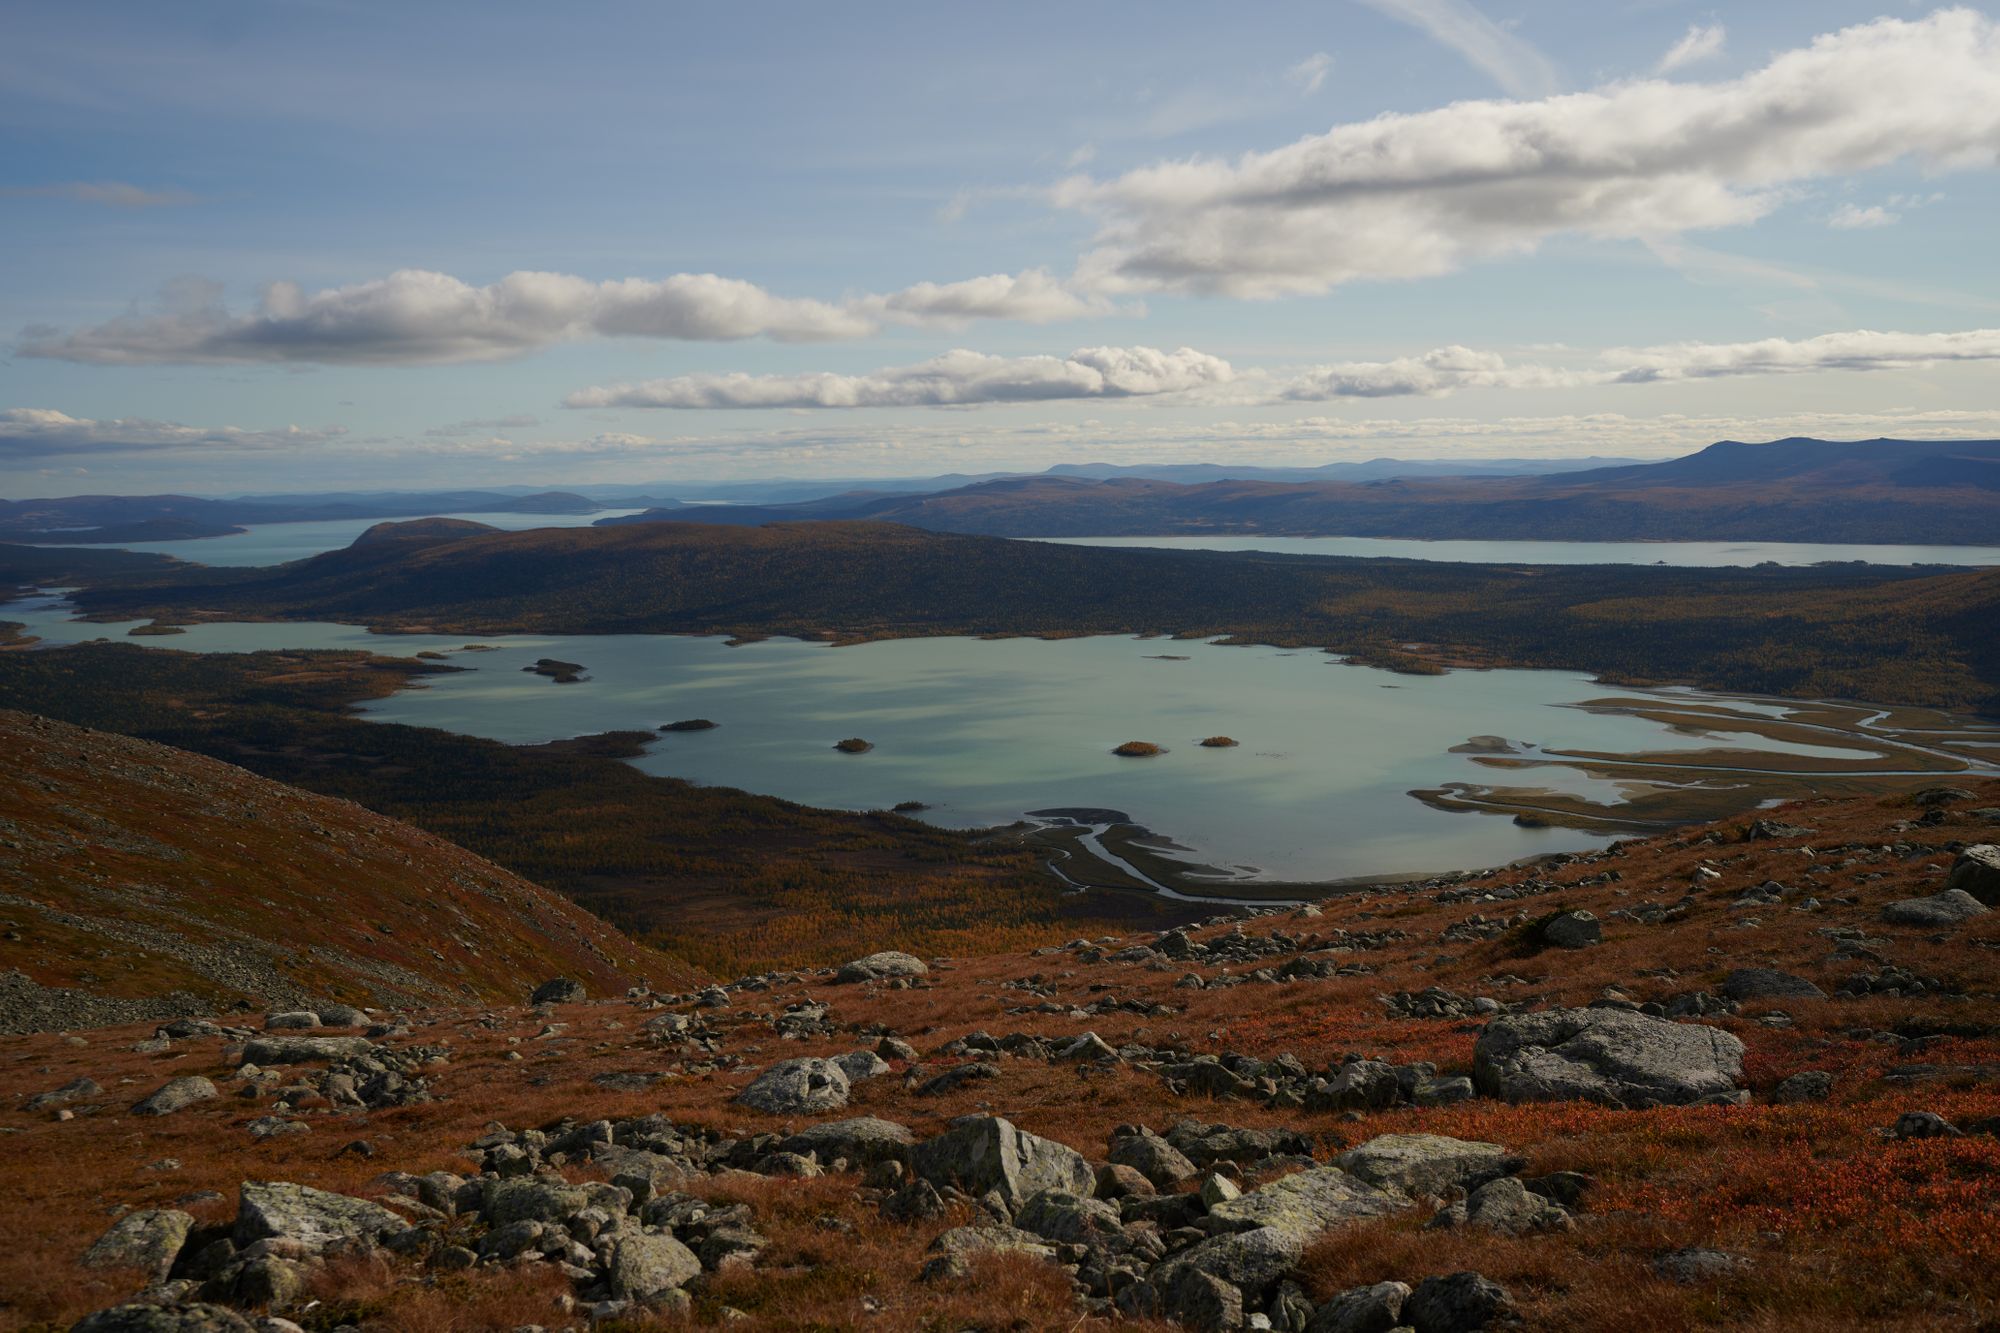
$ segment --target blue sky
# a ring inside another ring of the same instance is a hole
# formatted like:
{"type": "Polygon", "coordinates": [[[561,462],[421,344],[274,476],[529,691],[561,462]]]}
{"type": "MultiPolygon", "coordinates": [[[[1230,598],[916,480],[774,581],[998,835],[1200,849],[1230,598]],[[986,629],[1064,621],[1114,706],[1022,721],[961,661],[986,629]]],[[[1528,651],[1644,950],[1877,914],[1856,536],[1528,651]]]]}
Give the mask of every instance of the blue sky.
{"type": "Polygon", "coordinates": [[[926,474],[1093,460],[1312,463],[1344,458],[1680,453],[1721,436],[1999,435],[2000,283],[1991,244],[2000,125],[2000,27],[1992,10],[1900,4],[1349,0],[1229,7],[1178,3],[984,6],[240,3],[116,4],[8,5],[0,86],[0,494],[926,474]]]}

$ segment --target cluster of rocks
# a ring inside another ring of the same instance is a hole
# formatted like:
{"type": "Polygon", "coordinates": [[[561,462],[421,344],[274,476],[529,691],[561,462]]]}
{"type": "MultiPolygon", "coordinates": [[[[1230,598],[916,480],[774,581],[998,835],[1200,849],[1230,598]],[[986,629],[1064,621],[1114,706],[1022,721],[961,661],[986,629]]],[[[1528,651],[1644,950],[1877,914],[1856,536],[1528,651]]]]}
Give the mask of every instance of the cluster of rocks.
{"type": "Polygon", "coordinates": [[[153,1280],[135,1305],[104,1312],[79,1326],[100,1332],[181,1325],[138,1322],[142,1311],[187,1312],[191,1304],[289,1309],[302,1300],[317,1267],[335,1256],[386,1251],[435,1272],[549,1263],[569,1279],[593,1321],[640,1309],[685,1312],[692,1304],[686,1288],[703,1274],[754,1261],[767,1245],[746,1205],[718,1206],[672,1188],[697,1177],[736,1169],[793,1175],[792,1158],[819,1173],[814,1154],[827,1133],[793,1151],[776,1134],[734,1140],[655,1116],[518,1131],[495,1127],[467,1149],[481,1173],[469,1179],[449,1172],[383,1174],[374,1184],[388,1192],[376,1202],[283,1182],[246,1182],[241,1187],[237,1217],[228,1227],[200,1228],[186,1212],[152,1209],[126,1214],[85,1254],[86,1265],[142,1269],[153,1280]],[[559,1172],[583,1167],[610,1180],[572,1183],[559,1172]]]}
{"type": "Polygon", "coordinates": [[[1068,1147],[1023,1132],[1003,1118],[980,1116],[961,1119],[940,1137],[911,1146],[906,1159],[885,1159],[873,1180],[908,1179],[881,1204],[890,1217],[936,1216],[950,1196],[969,1200],[987,1215],[980,1223],[948,1229],[932,1244],[922,1275],[929,1280],[965,1276],[981,1254],[1022,1252],[1065,1267],[1086,1313],[1168,1318],[1197,1331],[1264,1327],[1287,1331],[1412,1327],[1434,1333],[1494,1326],[1512,1306],[1504,1291],[1473,1274],[1433,1279],[1415,1289],[1394,1282],[1342,1293],[1317,1308],[1293,1278],[1307,1244],[1341,1224],[1433,1207],[1434,1225],[1480,1227],[1511,1234],[1564,1227],[1589,1182],[1579,1175],[1518,1179],[1523,1163],[1494,1144],[1423,1135],[1382,1135],[1323,1164],[1310,1157],[1311,1142],[1292,1132],[1180,1121],[1163,1134],[1132,1124],[1114,1130],[1103,1163],[1095,1166],[1068,1147]],[[1273,1172],[1290,1172],[1248,1191],[1239,1182],[1273,1172]],[[1367,1323],[1367,1310],[1390,1316],[1386,1323],[1367,1323]]]}
{"type": "Polygon", "coordinates": [[[1490,997],[1466,996],[1439,986],[1430,986],[1419,992],[1401,991],[1378,997],[1391,1018],[1406,1019],[1454,1020],[1491,1016],[1503,1012],[1507,1006],[1490,997]]]}

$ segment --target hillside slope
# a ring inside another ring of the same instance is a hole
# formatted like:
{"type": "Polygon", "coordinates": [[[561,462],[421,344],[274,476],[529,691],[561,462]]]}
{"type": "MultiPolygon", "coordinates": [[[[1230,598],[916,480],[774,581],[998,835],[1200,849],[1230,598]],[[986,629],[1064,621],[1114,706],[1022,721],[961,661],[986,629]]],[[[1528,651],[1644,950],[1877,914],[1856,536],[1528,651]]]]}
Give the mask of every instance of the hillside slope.
{"type": "Polygon", "coordinates": [[[285,1008],[305,1001],[427,1005],[519,1000],[539,981],[566,974],[599,991],[692,979],[688,968],[647,950],[558,896],[448,842],[342,800],[318,796],[185,751],[8,710],[0,712],[0,749],[10,765],[0,802],[0,1031],[21,1031],[215,1011],[238,1001],[285,1008]]]}
{"type": "MultiPolygon", "coordinates": [[[[1957,875],[1958,849],[2000,835],[2000,782],[1921,796],[1808,803],[1543,863],[1333,898],[1318,905],[1035,950],[883,961],[915,976],[812,970],[765,973],[713,991],[431,1013],[379,1042],[374,1058],[419,1068],[416,1104],[372,1108],[338,1092],[344,1065],[255,1070],[255,1022],[134,1046],[149,1028],[0,1039],[11,1207],[0,1211],[0,1327],[50,1329],[139,1292],[145,1271],[76,1261],[102,1235],[171,1232],[149,1257],[174,1279],[145,1297],[272,1309],[310,1328],[429,1333],[522,1328],[1168,1333],[1167,1314],[1187,1330],[1414,1327],[1424,1333],[1507,1327],[1565,1333],[1988,1330],[2000,1319],[2000,1232],[1992,1224],[2000,1129],[2000,915],[1963,896],[1943,915],[1909,916],[1957,875]],[[1480,1273],[1514,1321],[1449,1318],[1430,1301],[1480,1273]],[[1495,1035],[1593,1022],[1593,1038],[1511,1062],[1495,1035]],[[161,1117],[130,1109],[174,1077],[206,1077],[225,1092],[161,1117]],[[1378,1282],[1390,1317],[1342,1324],[1326,1307],[1378,1282]],[[276,1208],[299,1185],[373,1199],[414,1223],[308,1194],[276,1208]],[[770,1098],[779,1061],[826,1060],[770,1098]],[[365,1253],[326,1253],[328,1219],[365,1253]]],[[[206,1322],[108,1324],[253,1333],[225,1310],[206,1322]]]]}

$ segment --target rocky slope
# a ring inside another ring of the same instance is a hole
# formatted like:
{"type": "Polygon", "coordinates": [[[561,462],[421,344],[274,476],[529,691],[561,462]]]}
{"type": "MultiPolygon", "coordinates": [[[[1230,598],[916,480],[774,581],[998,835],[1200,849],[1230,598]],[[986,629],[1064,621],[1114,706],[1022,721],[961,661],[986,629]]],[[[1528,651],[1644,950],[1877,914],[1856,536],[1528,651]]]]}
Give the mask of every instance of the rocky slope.
{"type": "Polygon", "coordinates": [[[1588,854],[1148,934],[973,959],[874,954],[839,969],[759,975],[705,989],[615,994],[558,981],[505,1005],[396,1016],[329,1038],[291,1014],[7,1038],[8,1208],[0,1211],[0,1324],[94,1330],[638,1328],[681,1324],[884,1329],[1271,1328],[1289,1330],[1983,1328],[2000,1318],[2000,1138],[2000,912],[2000,783],[1879,800],[1810,803],[1588,854]]]}
{"type": "Polygon", "coordinates": [[[217,1012],[237,1003],[285,1007],[318,1004],[458,1005],[511,996],[519,976],[567,972],[604,989],[637,983],[686,984],[687,970],[635,944],[572,904],[449,843],[345,801],[319,797],[182,750],[0,710],[0,753],[9,757],[0,792],[0,1030],[17,1032],[217,1012]]]}

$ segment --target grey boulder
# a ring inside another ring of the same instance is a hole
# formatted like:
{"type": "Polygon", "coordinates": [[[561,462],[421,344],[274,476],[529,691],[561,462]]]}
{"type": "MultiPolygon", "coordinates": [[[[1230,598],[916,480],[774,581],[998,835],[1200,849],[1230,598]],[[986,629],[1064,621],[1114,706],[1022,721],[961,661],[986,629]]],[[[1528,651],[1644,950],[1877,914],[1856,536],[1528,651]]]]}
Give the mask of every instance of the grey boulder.
{"type": "Polygon", "coordinates": [[[1988,907],[2000,906],[2000,845],[1981,844],[1965,848],[1957,857],[1946,881],[1947,890],[1962,891],[1988,907]]]}
{"type": "Polygon", "coordinates": [[[377,1046],[364,1037],[267,1036],[253,1039],[244,1044],[242,1063],[261,1066],[323,1062],[364,1057],[376,1053],[377,1046]]]}
{"type": "Polygon", "coordinates": [[[1304,1333],[1387,1333],[1401,1325],[1403,1309],[1412,1289],[1402,1282],[1386,1281],[1342,1291],[1317,1310],[1307,1324],[1304,1333]]]}
{"type": "Polygon", "coordinates": [[[1094,1187],[1094,1173],[1085,1158],[1066,1146],[1022,1131],[1000,1116],[965,1117],[940,1136],[917,1145],[911,1154],[915,1175],[938,1186],[953,1185],[978,1198],[995,1191],[1011,1213],[1033,1195],[1050,1189],[1088,1198],[1094,1187]]]}
{"type": "Polygon", "coordinates": [[[286,1182],[244,1182],[241,1187],[239,1206],[232,1237],[240,1249],[267,1239],[283,1240],[311,1253],[336,1248],[371,1248],[375,1243],[410,1230],[408,1222],[374,1202],[286,1182]]]}
{"type": "Polygon", "coordinates": [[[608,1286],[614,1299],[651,1301],[682,1287],[702,1272],[701,1263],[689,1249],[669,1233],[640,1233],[620,1237],[613,1246],[606,1276],[608,1286]]]}
{"type": "Polygon", "coordinates": [[[1716,1098],[1737,1100],[1744,1047],[1733,1035],[1706,1025],[1678,1023],[1630,1011],[1608,1009],[1561,1009],[1499,1017],[1488,1023],[1475,1044],[1473,1079],[1482,1092],[1513,1102],[1581,1100],[1623,1107],[1690,1104],[1716,1098]]]}
{"type": "Polygon", "coordinates": [[[921,1270],[920,1279],[927,1282],[969,1276],[973,1259],[981,1255],[999,1253],[1021,1253],[1046,1261],[1055,1259],[1055,1250],[1034,1234],[1006,1226],[964,1226],[950,1229],[939,1235],[929,1247],[930,1258],[921,1270]]]}
{"type": "Polygon", "coordinates": [[[171,1080],[131,1108],[134,1115],[161,1116],[175,1113],[199,1102],[213,1099],[219,1095],[213,1083],[208,1079],[198,1076],[183,1076],[171,1080]]]}
{"type": "Polygon", "coordinates": [[[1543,941],[1552,946],[1573,950],[1589,947],[1602,942],[1602,929],[1598,918],[1590,911],[1578,909],[1557,914],[1543,924],[1540,933],[1543,941]]]}
{"type": "Polygon", "coordinates": [[[557,977],[544,982],[535,988],[530,997],[530,1005],[571,1004],[583,1002],[587,997],[586,988],[578,981],[565,977],[557,977]]]}
{"type": "Polygon", "coordinates": [[[1198,1170],[1185,1154],[1151,1130],[1141,1126],[1130,1128],[1114,1137],[1106,1158],[1110,1164],[1135,1169],[1155,1187],[1165,1188],[1194,1176],[1198,1170]]]}
{"type": "Polygon", "coordinates": [[[740,1104],[774,1115],[812,1114],[841,1108],[846,1104],[850,1088],[849,1076],[833,1061],[812,1056],[782,1061],[765,1069],[735,1099],[740,1104]]]}
{"type": "Polygon", "coordinates": [[[1305,1243],[1336,1224],[1386,1215],[1410,1207],[1409,1199],[1364,1182],[1339,1167],[1319,1167],[1289,1175],[1252,1192],[1214,1204],[1208,1212],[1209,1225],[1236,1231],[1272,1229],[1305,1243]]]}
{"type": "Polygon", "coordinates": [[[838,970],[835,979],[837,983],[853,983],[901,977],[920,977],[928,974],[929,968],[922,960],[908,953],[897,951],[881,951],[847,963],[838,970]]]}
{"type": "Polygon", "coordinates": [[[858,1117],[810,1126],[786,1138],[779,1147],[786,1152],[813,1156],[824,1164],[843,1158],[853,1167],[871,1166],[880,1161],[907,1161],[916,1138],[905,1125],[874,1117],[858,1117]]]}
{"type": "Polygon", "coordinates": [[[1729,973],[1722,985],[1721,992],[1727,998],[1739,1001],[1766,999],[1824,999],[1826,992],[1806,978],[1771,968],[1738,968],[1729,973]]]}
{"type": "Polygon", "coordinates": [[[1364,1183],[1411,1198],[1445,1195],[1454,1189],[1470,1188],[1507,1170],[1509,1154],[1497,1144],[1428,1134],[1384,1134],[1334,1157],[1335,1164],[1364,1183]]]}
{"type": "Polygon", "coordinates": [[[129,1213],[117,1220],[81,1257],[82,1266],[96,1268],[130,1268],[142,1270],[157,1281],[167,1275],[194,1225],[194,1219],[190,1214],[172,1209],[144,1209],[129,1213]]]}
{"type": "Polygon", "coordinates": [[[1467,1333],[1512,1323],[1514,1318],[1512,1298],[1505,1288],[1475,1272],[1463,1271],[1449,1275],[1426,1278],[1415,1289],[1404,1307],[1402,1319],[1418,1333],[1467,1333]]]}
{"type": "Polygon", "coordinates": [[[1935,895],[1892,902],[1882,909],[1882,919],[1892,924],[1926,928],[1949,928],[1969,919],[1986,914],[1990,909],[1962,888],[1948,888],[1935,895]]]}

